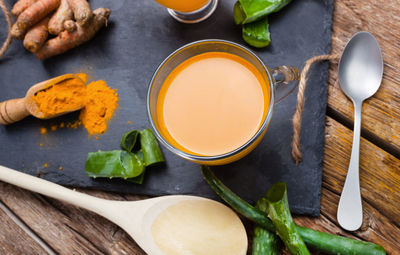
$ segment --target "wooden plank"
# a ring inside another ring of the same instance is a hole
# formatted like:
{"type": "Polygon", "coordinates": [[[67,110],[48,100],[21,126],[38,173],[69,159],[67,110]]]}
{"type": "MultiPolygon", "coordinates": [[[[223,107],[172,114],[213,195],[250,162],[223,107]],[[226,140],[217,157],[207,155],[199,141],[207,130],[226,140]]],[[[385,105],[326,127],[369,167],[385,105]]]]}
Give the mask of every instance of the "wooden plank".
{"type": "MultiPolygon", "coordinates": [[[[400,52],[399,44],[400,38],[399,30],[400,32],[400,5],[398,0],[367,0],[363,1],[343,0],[336,0],[334,8],[332,43],[332,53],[341,54],[345,45],[354,33],[363,30],[371,32],[377,39],[380,44],[382,50],[384,62],[384,75],[382,84],[375,96],[364,103],[362,124],[363,128],[376,136],[397,151],[395,154],[400,155],[400,77],[398,73],[400,66],[399,56],[400,52]]],[[[353,107],[351,101],[343,94],[337,81],[337,65],[330,65],[330,71],[328,105],[330,107],[350,120],[353,120],[353,107]]]]}
{"type": "Polygon", "coordinates": [[[12,220],[4,211],[0,209],[0,254],[30,254],[34,255],[38,254],[46,254],[45,250],[33,239],[12,220]]]}
{"type": "MultiPolygon", "coordinates": [[[[5,183],[0,183],[0,199],[22,219],[34,231],[59,254],[122,254],[143,255],[145,254],[124,231],[122,231],[119,227],[98,215],[76,207],[27,191],[5,183]]],[[[126,200],[123,196],[98,192],[88,192],[101,197],[118,200],[126,200]]],[[[18,240],[14,245],[18,247],[22,247],[26,245],[24,240],[18,240]]],[[[138,199],[132,196],[128,199],[138,199]]],[[[1,236],[4,230],[0,229],[1,236]]],[[[22,254],[31,254],[29,253],[19,253],[22,254]]]]}
{"type": "Polygon", "coordinates": [[[323,172],[323,185],[321,199],[321,216],[317,218],[301,217],[295,217],[297,223],[304,226],[310,226],[314,229],[364,240],[376,243],[382,245],[389,254],[396,254],[400,249],[400,229],[399,225],[400,215],[400,209],[397,204],[400,198],[400,160],[387,153],[364,139],[361,140],[360,163],[360,183],[362,192],[364,219],[361,229],[353,233],[343,231],[338,225],[336,217],[337,207],[339,200],[339,196],[343,187],[350,157],[352,137],[353,132],[334,120],[328,117],[327,122],[323,172]]]}

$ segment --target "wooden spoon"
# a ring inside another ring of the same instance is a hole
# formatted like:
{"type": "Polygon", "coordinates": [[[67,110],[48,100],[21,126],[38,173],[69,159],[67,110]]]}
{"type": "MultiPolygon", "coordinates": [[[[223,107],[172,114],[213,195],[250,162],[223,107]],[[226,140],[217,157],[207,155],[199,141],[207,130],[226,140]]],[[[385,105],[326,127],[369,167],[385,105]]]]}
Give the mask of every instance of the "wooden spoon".
{"type": "Polygon", "coordinates": [[[78,192],[27,174],[22,173],[0,165],[0,180],[47,196],[67,202],[94,212],[108,219],[118,225],[130,235],[147,254],[154,255],[179,255],[192,254],[201,255],[205,254],[210,255],[224,254],[235,255],[245,255],[247,250],[247,238],[245,228],[237,215],[228,207],[218,202],[212,200],[194,196],[180,195],[165,196],[132,202],[126,201],[114,201],[102,199],[78,192]],[[206,211],[208,205],[211,210],[206,211]],[[198,211],[203,211],[204,216],[198,211]]]}
{"type": "MultiPolygon", "coordinates": [[[[35,94],[52,86],[60,83],[66,80],[71,79],[80,79],[77,75],[71,74],[65,74],[36,84],[31,87],[27,92],[24,98],[13,99],[1,102],[0,103],[0,124],[5,125],[13,123],[18,121],[30,115],[32,115],[38,118],[45,119],[53,118],[61,115],[81,109],[84,106],[82,102],[81,106],[69,109],[68,111],[61,112],[57,114],[51,115],[44,115],[39,109],[33,98],[35,94]]],[[[82,86],[85,86],[84,82],[82,82],[82,86]]]]}

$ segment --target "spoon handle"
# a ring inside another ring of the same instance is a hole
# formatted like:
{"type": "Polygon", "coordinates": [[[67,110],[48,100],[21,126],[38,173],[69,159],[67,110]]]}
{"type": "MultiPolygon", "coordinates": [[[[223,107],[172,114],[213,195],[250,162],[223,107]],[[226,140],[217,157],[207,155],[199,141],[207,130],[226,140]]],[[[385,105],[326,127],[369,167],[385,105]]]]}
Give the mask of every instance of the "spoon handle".
{"type": "Polygon", "coordinates": [[[99,214],[104,215],[108,208],[110,203],[114,202],[112,201],[102,199],[72,190],[51,182],[26,174],[11,169],[0,165],[0,180],[17,186],[47,196],[78,206],[99,214]]]}
{"type": "Polygon", "coordinates": [[[5,125],[7,125],[18,121],[30,115],[25,106],[25,98],[19,98],[17,99],[11,99],[6,101],[0,102],[0,124],[5,125]]]}
{"type": "Polygon", "coordinates": [[[362,102],[358,102],[354,101],[354,107],[355,115],[353,137],[353,141],[351,157],[347,175],[338,206],[337,217],[340,226],[345,229],[349,231],[354,231],[360,228],[362,224],[363,215],[360,189],[359,174],[359,163],[360,141],[361,120],[361,116],[362,102]]]}

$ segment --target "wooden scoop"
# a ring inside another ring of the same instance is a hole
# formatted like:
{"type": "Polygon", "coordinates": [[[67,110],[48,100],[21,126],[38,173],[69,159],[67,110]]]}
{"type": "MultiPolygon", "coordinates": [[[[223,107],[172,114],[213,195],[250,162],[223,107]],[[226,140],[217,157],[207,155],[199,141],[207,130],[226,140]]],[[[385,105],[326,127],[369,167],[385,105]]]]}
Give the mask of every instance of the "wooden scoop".
{"type": "Polygon", "coordinates": [[[118,225],[130,235],[147,254],[154,255],[179,255],[192,254],[201,255],[205,254],[210,255],[224,254],[235,255],[245,255],[247,250],[247,237],[245,229],[238,216],[228,207],[218,202],[212,200],[194,196],[178,195],[165,196],[132,202],[126,201],[114,201],[102,199],[68,189],[48,181],[4,167],[0,165],[0,180],[47,196],[67,202],[94,212],[108,219],[118,225]],[[215,209],[208,211],[204,209],[208,206],[215,209]],[[185,203],[190,206],[184,207],[185,203]],[[198,212],[203,210],[203,214],[198,212]],[[161,239],[156,237],[161,235],[161,239]]]}
{"type": "MultiPolygon", "coordinates": [[[[38,118],[45,119],[53,118],[61,115],[81,109],[83,106],[83,104],[79,107],[72,108],[67,111],[58,113],[59,114],[45,116],[39,109],[33,98],[35,94],[52,86],[60,83],[66,80],[71,79],[80,79],[77,75],[71,74],[65,74],[36,84],[31,87],[27,92],[24,98],[13,99],[1,102],[0,105],[0,124],[5,125],[13,123],[18,121],[30,115],[32,115],[38,118]]],[[[85,86],[84,82],[82,82],[82,86],[85,86]]]]}

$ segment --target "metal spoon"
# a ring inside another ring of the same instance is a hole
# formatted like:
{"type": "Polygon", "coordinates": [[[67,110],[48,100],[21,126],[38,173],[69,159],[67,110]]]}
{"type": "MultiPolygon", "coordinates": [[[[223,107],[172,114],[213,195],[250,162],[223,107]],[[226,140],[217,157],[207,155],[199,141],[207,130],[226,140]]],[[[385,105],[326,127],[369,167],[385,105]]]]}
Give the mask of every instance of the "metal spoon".
{"type": "Polygon", "coordinates": [[[351,157],[347,175],[338,206],[337,217],[340,226],[349,231],[355,231],[361,227],[363,218],[359,179],[359,160],[360,138],[361,118],[362,102],[376,93],[381,83],[383,72],[383,61],[380,47],[377,41],[373,35],[367,32],[359,32],[353,36],[347,44],[343,52],[339,63],[338,74],[340,85],[345,94],[351,99],[354,105],[355,113],[354,124],[353,143],[351,157]]]}
{"type": "MultiPolygon", "coordinates": [[[[200,254],[193,251],[199,251],[198,244],[209,245],[214,248],[218,247],[225,251],[224,254],[231,254],[242,255],[246,254],[248,244],[246,231],[239,217],[229,208],[221,203],[201,197],[184,195],[176,195],[164,196],[137,201],[115,201],[98,198],[66,188],[48,181],[26,174],[11,169],[0,165],[0,180],[20,187],[35,192],[81,207],[96,213],[108,219],[118,225],[128,233],[147,254],[155,255],[176,254],[200,254]],[[157,240],[152,229],[159,216],[169,208],[184,203],[190,202],[190,206],[169,212],[161,223],[161,228],[157,235],[162,237],[157,240]],[[168,248],[169,252],[162,248],[172,238],[164,237],[170,234],[172,225],[177,225],[179,237],[173,241],[173,246],[168,248]],[[214,227],[221,219],[226,224],[219,228],[214,227]],[[212,217],[208,215],[205,222],[204,213],[216,213],[212,217]],[[234,247],[234,252],[226,252],[226,247],[234,247]],[[205,204],[212,206],[213,210],[205,208],[205,204]],[[194,201],[200,202],[201,206],[195,206],[194,201]],[[182,217],[187,220],[175,220],[182,217]],[[198,214],[195,210],[202,211],[198,214]],[[182,232],[183,227],[187,229],[182,232]]],[[[222,254],[214,250],[211,254],[222,254]]]]}

